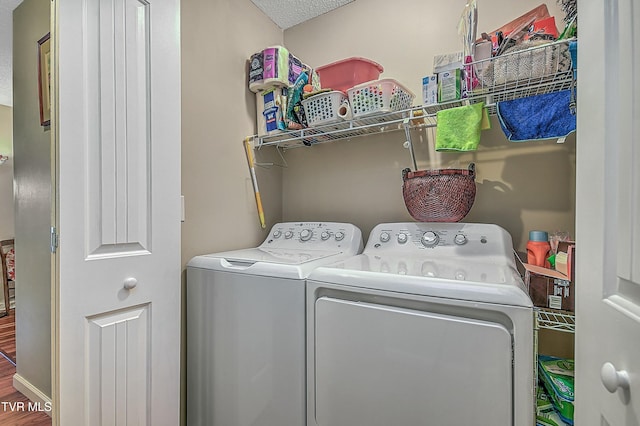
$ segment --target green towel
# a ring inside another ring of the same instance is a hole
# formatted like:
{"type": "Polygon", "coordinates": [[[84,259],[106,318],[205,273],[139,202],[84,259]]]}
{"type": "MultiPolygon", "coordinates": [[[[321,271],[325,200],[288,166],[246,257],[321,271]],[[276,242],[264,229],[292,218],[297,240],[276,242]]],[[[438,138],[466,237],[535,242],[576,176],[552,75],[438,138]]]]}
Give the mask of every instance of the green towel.
{"type": "Polygon", "coordinates": [[[436,151],[473,151],[479,146],[481,129],[488,128],[488,118],[486,110],[485,111],[483,102],[473,104],[454,108],[437,111],[436,151]]]}

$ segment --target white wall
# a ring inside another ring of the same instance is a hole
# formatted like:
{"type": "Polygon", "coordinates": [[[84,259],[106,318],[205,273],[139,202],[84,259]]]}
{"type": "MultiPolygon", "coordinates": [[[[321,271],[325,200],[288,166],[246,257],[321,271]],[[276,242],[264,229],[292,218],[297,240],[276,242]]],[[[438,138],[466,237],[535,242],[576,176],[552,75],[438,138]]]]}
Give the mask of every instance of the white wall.
{"type": "Polygon", "coordinates": [[[13,119],[12,108],[4,105],[0,105],[0,154],[9,156],[9,160],[0,166],[0,239],[11,238],[15,236],[14,225],[13,182],[13,147],[12,143],[13,133],[12,131],[13,127],[12,121],[13,119]]]}
{"type": "MultiPolygon", "coordinates": [[[[184,264],[195,255],[254,245],[265,238],[266,231],[260,228],[243,145],[244,138],[256,132],[255,97],[247,88],[247,63],[251,55],[267,46],[284,43],[282,31],[249,0],[190,0],[181,4],[182,97],[182,188],[186,206],[186,218],[182,230],[182,258],[184,264]]],[[[268,228],[281,220],[282,212],[281,185],[281,170],[276,167],[271,169],[257,168],[268,228]]],[[[273,152],[258,152],[258,161],[268,161],[273,152]]]]}
{"type": "MultiPolygon", "coordinates": [[[[543,142],[513,143],[506,140],[496,119],[492,119],[493,130],[483,132],[479,150],[469,154],[435,153],[432,145],[434,135],[431,131],[413,132],[418,168],[465,167],[472,161],[477,165],[477,194],[475,204],[465,221],[498,223],[511,232],[516,248],[523,251],[530,229],[574,231],[575,197],[575,136],[569,137],[564,145],[558,145],[553,141],[543,142]]],[[[383,65],[385,69],[381,78],[395,78],[416,94],[415,104],[421,104],[421,77],[432,73],[434,55],[462,50],[462,42],[457,33],[457,27],[465,1],[447,2],[436,0],[358,0],[343,7],[284,31],[284,41],[289,50],[302,57],[312,66],[320,66],[341,59],[354,56],[369,58],[383,65]]],[[[361,227],[365,236],[376,223],[412,220],[406,211],[401,192],[401,169],[411,166],[409,152],[401,147],[405,139],[404,132],[359,138],[287,151],[285,155],[289,166],[283,172],[283,220],[340,220],[353,222],[361,227]]],[[[537,0],[478,0],[478,31],[490,32],[539,5],[537,0]]],[[[561,31],[563,14],[554,2],[546,2],[561,31]]]]}
{"type": "Polygon", "coordinates": [[[45,395],[51,397],[51,277],[49,242],[49,232],[51,221],[51,131],[40,126],[39,106],[38,102],[37,41],[49,31],[49,3],[41,0],[25,0],[14,12],[14,55],[13,66],[14,86],[13,121],[15,194],[16,282],[16,345],[17,373],[45,395]]]}

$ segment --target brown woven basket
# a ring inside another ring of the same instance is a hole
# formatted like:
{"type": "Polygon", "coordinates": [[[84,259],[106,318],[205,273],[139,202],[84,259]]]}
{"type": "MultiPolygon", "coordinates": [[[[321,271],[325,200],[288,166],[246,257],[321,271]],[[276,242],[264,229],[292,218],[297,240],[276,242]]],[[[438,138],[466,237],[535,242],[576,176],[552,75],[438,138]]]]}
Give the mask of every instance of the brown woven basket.
{"type": "Polygon", "coordinates": [[[475,176],[475,164],[471,163],[467,169],[453,169],[425,170],[412,172],[409,168],[402,171],[403,181],[403,197],[408,211],[415,220],[423,222],[458,222],[466,216],[474,203],[476,191],[475,176]]]}

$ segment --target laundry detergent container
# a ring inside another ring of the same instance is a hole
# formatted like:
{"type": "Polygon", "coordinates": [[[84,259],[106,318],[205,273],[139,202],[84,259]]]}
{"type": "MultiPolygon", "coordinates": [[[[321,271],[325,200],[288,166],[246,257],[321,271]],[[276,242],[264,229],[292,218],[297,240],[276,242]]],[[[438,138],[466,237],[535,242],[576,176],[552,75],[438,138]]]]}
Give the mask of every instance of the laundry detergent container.
{"type": "Polygon", "coordinates": [[[377,80],[384,69],[381,65],[369,59],[358,57],[352,57],[328,64],[317,68],[316,71],[320,78],[321,87],[345,92],[349,89],[359,84],[372,80],[377,80]]]}

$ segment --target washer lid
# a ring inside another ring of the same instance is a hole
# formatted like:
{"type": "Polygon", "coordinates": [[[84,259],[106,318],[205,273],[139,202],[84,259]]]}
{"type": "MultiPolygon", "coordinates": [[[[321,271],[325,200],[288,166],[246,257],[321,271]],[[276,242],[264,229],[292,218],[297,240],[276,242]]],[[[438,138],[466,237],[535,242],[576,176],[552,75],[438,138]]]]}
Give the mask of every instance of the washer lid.
{"type": "Polygon", "coordinates": [[[496,264],[475,261],[471,258],[431,258],[424,256],[404,256],[360,254],[339,262],[320,267],[313,271],[308,278],[311,281],[410,294],[529,307],[533,306],[522,280],[516,269],[509,263],[496,264]]]}
{"type": "Polygon", "coordinates": [[[254,248],[223,252],[193,257],[187,267],[249,274],[256,275],[299,279],[304,278],[317,266],[338,261],[350,255],[342,251],[320,250],[306,250],[263,248],[254,248]]]}
{"type": "Polygon", "coordinates": [[[267,248],[259,247],[257,248],[246,249],[217,253],[209,256],[225,259],[230,262],[264,262],[287,265],[300,265],[308,262],[312,262],[342,253],[341,251],[323,250],[307,250],[289,249],[267,248]]]}

